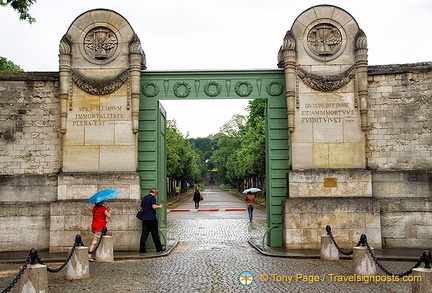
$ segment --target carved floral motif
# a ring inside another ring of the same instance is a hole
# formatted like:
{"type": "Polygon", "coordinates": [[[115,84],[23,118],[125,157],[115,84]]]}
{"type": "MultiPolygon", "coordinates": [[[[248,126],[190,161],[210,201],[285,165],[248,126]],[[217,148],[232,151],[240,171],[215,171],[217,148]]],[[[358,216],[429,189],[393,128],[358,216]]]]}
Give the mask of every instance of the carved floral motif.
{"type": "Polygon", "coordinates": [[[205,94],[210,97],[215,97],[219,95],[221,93],[222,89],[222,88],[218,81],[212,80],[210,81],[209,81],[205,84],[204,89],[205,94]],[[211,90],[210,87],[213,86],[215,87],[215,90],[211,90]]]}
{"type": "Polygon", "coordinates": [[[235,87],[235,91],[238,96],[242,97],[246,97],[250,95],[253,89],[253,87],[249,81],[243,81],[245,80],[236,82],[235,87]],[[242,85],[245,85],[246,87],[246,89],[244,90],[241,89],[242,85]]]}
{"type": "Polygon", "coordinates": [[[189,95],[191,91],[191,87],[187,82],[183,81],[179,82],[176,82],[173,87],[173,91],[176,97],[177,96],[179,98],[185,98],[189,95]],[[180,89],[184,88],[183,89],[183,90],[180,89]]]}
{"type": "Polygon", "coordinates": [[[306,85],[315,90],[325,92],[329,92],[337,90],[341,88],[347,84],[355,75],[355,66],[353,65],[344,72],[340,74],[336,75],[326,76],[320,76],[315,74],[311,74],[299,67],[297,67],[297,73],[298,75],[306,85]]]}
{"type": "Polygon", "coordinates": [[[154,97],[158,95],[160,91],[159,87],[156,82],[152,81],[148,82],[144,82],[141,87],[142,93],[147,97],[154,97]]]}
{"type": "Polygon", "coordinates": [[[118,46],[118,42],[117,37],[114,32],[109,29],[105,27],[96,27],[88,32],[84,39],[84,49],[87,55],[92,58],[99,60],[108,59],[112,57],[115,53],[118,46]]]}
{"type": "Polygon", "coordinates": [[[310,51],[316,55],[321,56],[329,56],[333,55],[338,52],[342,45],[342,35],[338,28],[331,24],[322,23],[313,27],[309,32],[307,36],[307,44],[310,51]]]}
{"type": "Polygon", "coordinates": [[[127,69],[122,72],[118,75],[113,78],[100,80],[98,79],[93,79],[86,77],[75,70],[72,70],[72,79],[77,86],[82,90],[87,93],[93,95],[106,95],[114,92],[120,88],[129,78],[129,70],[127,69]]]}
{"type": "Polygon", "coordinates": [[[274,80],[270,81],[266,87],[266,92],[271,96],[276,96],[274,97],[281,95],[283,92],[284,88],[281,82],[274,80]]]}

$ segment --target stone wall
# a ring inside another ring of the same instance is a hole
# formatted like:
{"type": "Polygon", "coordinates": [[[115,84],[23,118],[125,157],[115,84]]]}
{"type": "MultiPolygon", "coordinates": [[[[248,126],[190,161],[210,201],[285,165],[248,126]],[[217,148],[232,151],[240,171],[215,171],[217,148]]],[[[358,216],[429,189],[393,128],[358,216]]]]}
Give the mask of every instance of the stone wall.
{"type": "Polygon", "coordinates": [[[0,175],[36,174],[48,174],[57,173],[61,166],[61,141],[59,129],[60,123],[60,109],[58,95],[59,86],[58,82],[59,78],[58,73],[25,72],[0,72],[0,158],[0,175]]]}
{"type": "Polygon", "coordinates": [[[57,198],[57,174],[61,167],[61,140],[59,130],[59,114],[58,85],[59,75],[55,72],[0,72],[0,234],[3,235],[0,244],[0,251],[11,250],[26,250],[33,247],[37,249],[47,249],[49,241],[50,215],[50,203],[57,198]]]}
{"type": "Polygon", "coordinates": [[[432,63],[425,63],[379,66],[370,66],[368,72],[369,93],[368,106],[368,122],[366,154],[368,162],[368,168],[372,170],[373,196],[380,199],[381,205],[381,220],[383,244],[386,247],[407,247],[430,248],[432,241],[432,222],[430,218],[432,210],[432,77],[432,63]]]}
{"type": "Polygon", "coordinates": [[[339,246],[346,248],[350,248],[359,241],[360,235],[364,233],[368,236],[368,242],[372,247],[381,248],[381,234],[380,211],[380,205],[377,199],[361,197],[353,198],[344,198],[328,197],[324,198],[314,197],[310,198],[288,198],[283,206],[284,210],[284,239],[290,239],[290,243],[285,244],[285,248],[290,249],[318,249],[320,246],[321,235],[325,235],[325,227],[329,224],[332,228],[332,232],[337,239],[339,246]]]}
{"type": "Polygon", "coordinates": [[[369,85],[368,112],[367,147],[366,155],[369,169],[378,170],[423,170],[432,169],[432,111],[431,107],[432,99],[432,63],[419,63],[415,64],[380,66],[373,66],[369,67],[368,81],[369,85]]]}
{"type": "MultiPolygon", "coordinates": [[[[367,144],[366,151],[368,169],[372,178],[372,198],[379,199],[371,206],[380,208],[383,247],[430,247],[432,230],[430,215],[432,211],[431,113],[432,63],[380,66],[369,66],[369,83],[367,144]]],[[[6,237],[0,244],[0,251],[11,250],[25,250],[30,248],[47,249],[49,245],[49,236],[61,223],[55,219],[68,216],[53,213],[50,205],[55,206],[58,195],[58,175],[61,169],[61,136],[59,129],[58,73],[26,73],[10,73],[0,72],[0,229],[0,233],[6,237]]],[[[122,221],[111,228],[113,234],[121,234],[121,225],[136,231],[129,235],[138,236],[140,227],[133,221],[135,201],[129,200],[125,209],[114,203],[119,210],[116,217],[122,221]]],[[[69,229],[71,239],[65,238],[59,249],[67,247],[77,232],[82,232],[87,242],[89,235],[89,214],[79,221],[80,230],[69,229]]],[[[355,240],[357,234],[364,230],[359,226],[345,235],[333,224],[335,233],[345,245],[355,240]]],[[[122,249],[135,249],[137,244],[130,240],[115,244],[122,249]]],[[[307,214],[299,212],[284,216],[304,220],[307,214]]],[[[81,213],[87,208],[85,203],[80,203],[73,212],[81,213]]],[[[319,219],[328,217],[324,212],[316,214],[319,219]]],[[[326,223],[321,220],[323,234],[326,223]]],[[[305,235],[312,231],[305,229],[305,235]]],[[[304,200],[299,198],[291,200],[304,200]]]]}

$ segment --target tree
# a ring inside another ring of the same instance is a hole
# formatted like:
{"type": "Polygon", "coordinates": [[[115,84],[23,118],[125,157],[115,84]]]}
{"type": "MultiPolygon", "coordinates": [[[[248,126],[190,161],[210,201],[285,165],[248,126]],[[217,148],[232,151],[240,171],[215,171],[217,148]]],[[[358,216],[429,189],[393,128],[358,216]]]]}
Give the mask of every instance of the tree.
{"type": "Polygon", "coordinates": [[[204,162],[205,162],[207,166],[206,169],[208,170],[212,170],[216,167],[211,159],[211,156],[216,145],[216,140],[213,135],[209,135],[208,137],[202,138],[189,138],[189,141],[195,149],[200,152],[201,156],[204,158],[204,162]]]}
{"type": "Polygon", "coordinates": [[[216,135],[217,142],[217,146],[212,155],[211,158],[217,168],[220,178],[228,183],[234,184],[240,179],[237,175],[238,171],[238,155],[237,153],[240,147],[240,138],[245,128],[246,120],[246,116],[235,114],[230,121],[224,124],[221,128],[221,132],[216,135]]]}
{"type": "Polygon", "coordinates": [[[242,187],[243,179],[252,178],[262,181],[265,177],[265,123],[266,101],[262,99],[257,99],[249,102],[248,108],[249,112],[248,117],[236,115],[221,128],[221,132],[213,136],[217,142],[217,145],[213,152],[211,159],[216,166],[220,177],[223,181],[242,187]]]}
{"type": "Polygon", "coordinates": [[[167,160],[167,176],[173,179],[188,182],[192,181],[197,182],[202,181],[205,170],[206,172],[203,158],[198,150],[192,147],[191,143],[181,134],[177,127],[176,120],[167,120],[166,138],[167,160]]]}
{"type": "Polygon", "coordinates": [[[10,61],[4,57],[0,57],[0,71],[24,71],[20,66],[15,64],[11,61],[10,61]]]}
{"type": "Polygon", "coordinates": [[[29,14],[29,7],[35,3],[36,3],[36,0],[0,0],[0,5],[2,6],[6,6],[10,5],[12,8],[18,12],[20,16],[20,20],[26,20],[30,23],[33,23],[37,20],[29,14]]]}

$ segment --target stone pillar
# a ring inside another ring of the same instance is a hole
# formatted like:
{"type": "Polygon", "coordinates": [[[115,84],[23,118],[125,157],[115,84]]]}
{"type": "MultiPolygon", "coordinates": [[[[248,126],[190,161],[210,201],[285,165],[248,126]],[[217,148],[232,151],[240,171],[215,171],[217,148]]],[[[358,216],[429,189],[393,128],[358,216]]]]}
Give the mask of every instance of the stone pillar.
{"type": "Polygon", "coordinates": [[[69,280],[85,279],[90,277],[89,267],[88,252],[88,247],[82,246],[76,246],[74,253],[71,258],[67,265],[66,270],[66,279],[69,280]]]}
{"type": "Polygon", "coordinates": [[[59,95],[60,99],[60,130],[62,134],[66,134],[66,128],[68,107],[69,97],[70,92],[71,72],[71,47],[67,36],[65,35],[62,39],[60,43],[59,50],[59,63],[60,85],[60,91],[59,95]]]}
{"type": "Polygon", "coordinates": [[[21,277],[18,282],[18,292],[44,293],[48,292],[48,286],[47,267],[46,265],[38,264],[30,264],[27,268],[21,277]]]}
{"type": "Polygon", "coordinates": [[[367,248],[368,247],[359,246],[353,248],[353,274],[362,275],[375,275],[377,270],[376,265],[369,252],[367,248]]]}
{"type": "Polygon", "coordinates": [[[131,99],[132,103],[131,107],[132,115],[132,127],[133,133],[138,133],[139,109],[140,87],[140,83],[141,69],[145,69],[145,63],[143,60],[144,57],[139,38],[136,35],[134,40],[130,46],[130,75],[131,99]]]}
{"type": "Polygon", "coordinates": [[[360,105],[361,127],[364,132],[367,130],[367,108],[368,88],[367,75],[368,68],[367,41],[366,36],[362,30],[359,30],[355,37],[355,44],[357,75],[357,86],[358,98],[360,101],[360,105]]]}
{"type": "Polygon", "coordinates": [[[102,240],[100,245],[96,251],[96,261],[99,262],[113,262],[114,260],[113,245],[113,240],[112,236],[104,235],[106,236],[102,236],[102,240]]]}
{"type": "MultiPolygon", "coordinates": [[[[368,83],[367,82],[367,44],[365,35],[358,25],[357,21],[349,13],[333,5],[315,5],[298,16],[291,28],[285,35],[284,42],[278,54],[278,66],[284,69],[286,83],[287,114],[290,135],[290,170],[288,174],[288,202],[295,198],[305,198],[307,203],[304,207],[310,207],[316,203],[316,199],[337,198],[342,204],[353,204],[353,201],[363,201],[363,198],[372,198],[372,171],[367,170],[365,129],[367,129],[367,97],[368,97],[368,83]]],[[[307,215],[308,221],[296,222],[290,220],[292,213],[286,214],[284,247],[300,246],[315,249],[319,247],[320,225],[310,225],[309,223],[321,223],[321,225],[332,223],[341,233],[346,233],[359,223],[366,223],[361,229],[368,232],[372,229],[374,239],[381,239],[380,217],[368,211],[376,207],[371,205],[361,208],[366,212],[360,215],[354,211],[345,209],[341,211],[330,206],[324,208],[329,212],[324,224],[316,217],[317,209],[307,215]],[[331,215],[338,212],[342,217],[335,218],[331,215]],[[352,227],[348,227],[346,224],[348,221],[352,227]],[[288,235],[296,235],[297,237],[288,237],[288,235]],[[306,237],[307,244],[302,243],[306,237]]]]}
{"type": "Polygon", "coordinates": [[[282,63],[284,69],[286,86],[287,111],[288,119],[288,128],[290,132],[293,132],[295,127],[294,122],[296,102],[296,50],[295,52],[296,45],[296,41],[291,31],[288,31],[285,36],[282,48],[281,47],[283,60],[282,63]]]}
{"type": "Polygon", "coordinates": [[[115,11],[104,9],[94,9],[81,14],[71,25],[60,42],[59,55],[60,83],[60,109],[62,141],[62,172],[58,174],[58,189],[57,200],[51,203],[50,242],[50,252],[66,251],[70,246],[69,239],[77,233],[82,234],[85,241],[91,239],[91,232],[89,228],[92,218],[91,210],[93,205],[86,201],[99,190],[108,189],[120,190],[121,194],[106,204],[111,205],[112,211],[116,216],[117,230],[112,230],[113,235],[117,233],[123,236],[118,238],[116,249],[129,250],[137,250],[137,245],[130,239],[135,239],[140,230],[138,225],[130,224],[130,218],[134,217],[137,204],[141,192],[139,175],[137,171],[138,160],[137,135],[139,114],[140,80],[141,69],[145,69],[145,56],[138,38],[128,21],[115,11]],[[77,219],[72,226],[64,218],[71,214],[77,215],[77,219]]]}
{"type": "Polygon", "coordinates": [[[330,235],[322,235],[321,238],[321,242],[320,259],[323,260],[339,260],[339,252],[336,247],[333,243],[331,238],[330,235]]]}
{"type": "Polygon", "coordinates": [[[412,276],[414,279],[412,283],[412,292],[415,293],[431,293],[432,291],[432,269],[424,268],[416,268],[412,270],[412,276]]]}

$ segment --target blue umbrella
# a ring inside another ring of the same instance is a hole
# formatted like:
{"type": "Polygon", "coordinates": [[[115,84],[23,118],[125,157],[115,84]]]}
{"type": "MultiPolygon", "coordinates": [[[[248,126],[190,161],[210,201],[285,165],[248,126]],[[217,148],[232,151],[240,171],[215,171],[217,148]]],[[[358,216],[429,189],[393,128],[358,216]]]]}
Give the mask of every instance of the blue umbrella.
{"type": "Polygon", "coordinates": [[[121,192],[114,190],[107,189],[98,192],[91,197],[88,201],[88,202],[97,203],[113,198],[119,194],[121,194],[121,192]]]}
{"type": "Polygon", "coordinates": [[[243,193],[246,194],[249,192],[254,193],[261,192],[262,190],[258,188],[250,188],[245,190],[244,189],[243,193]]]}

